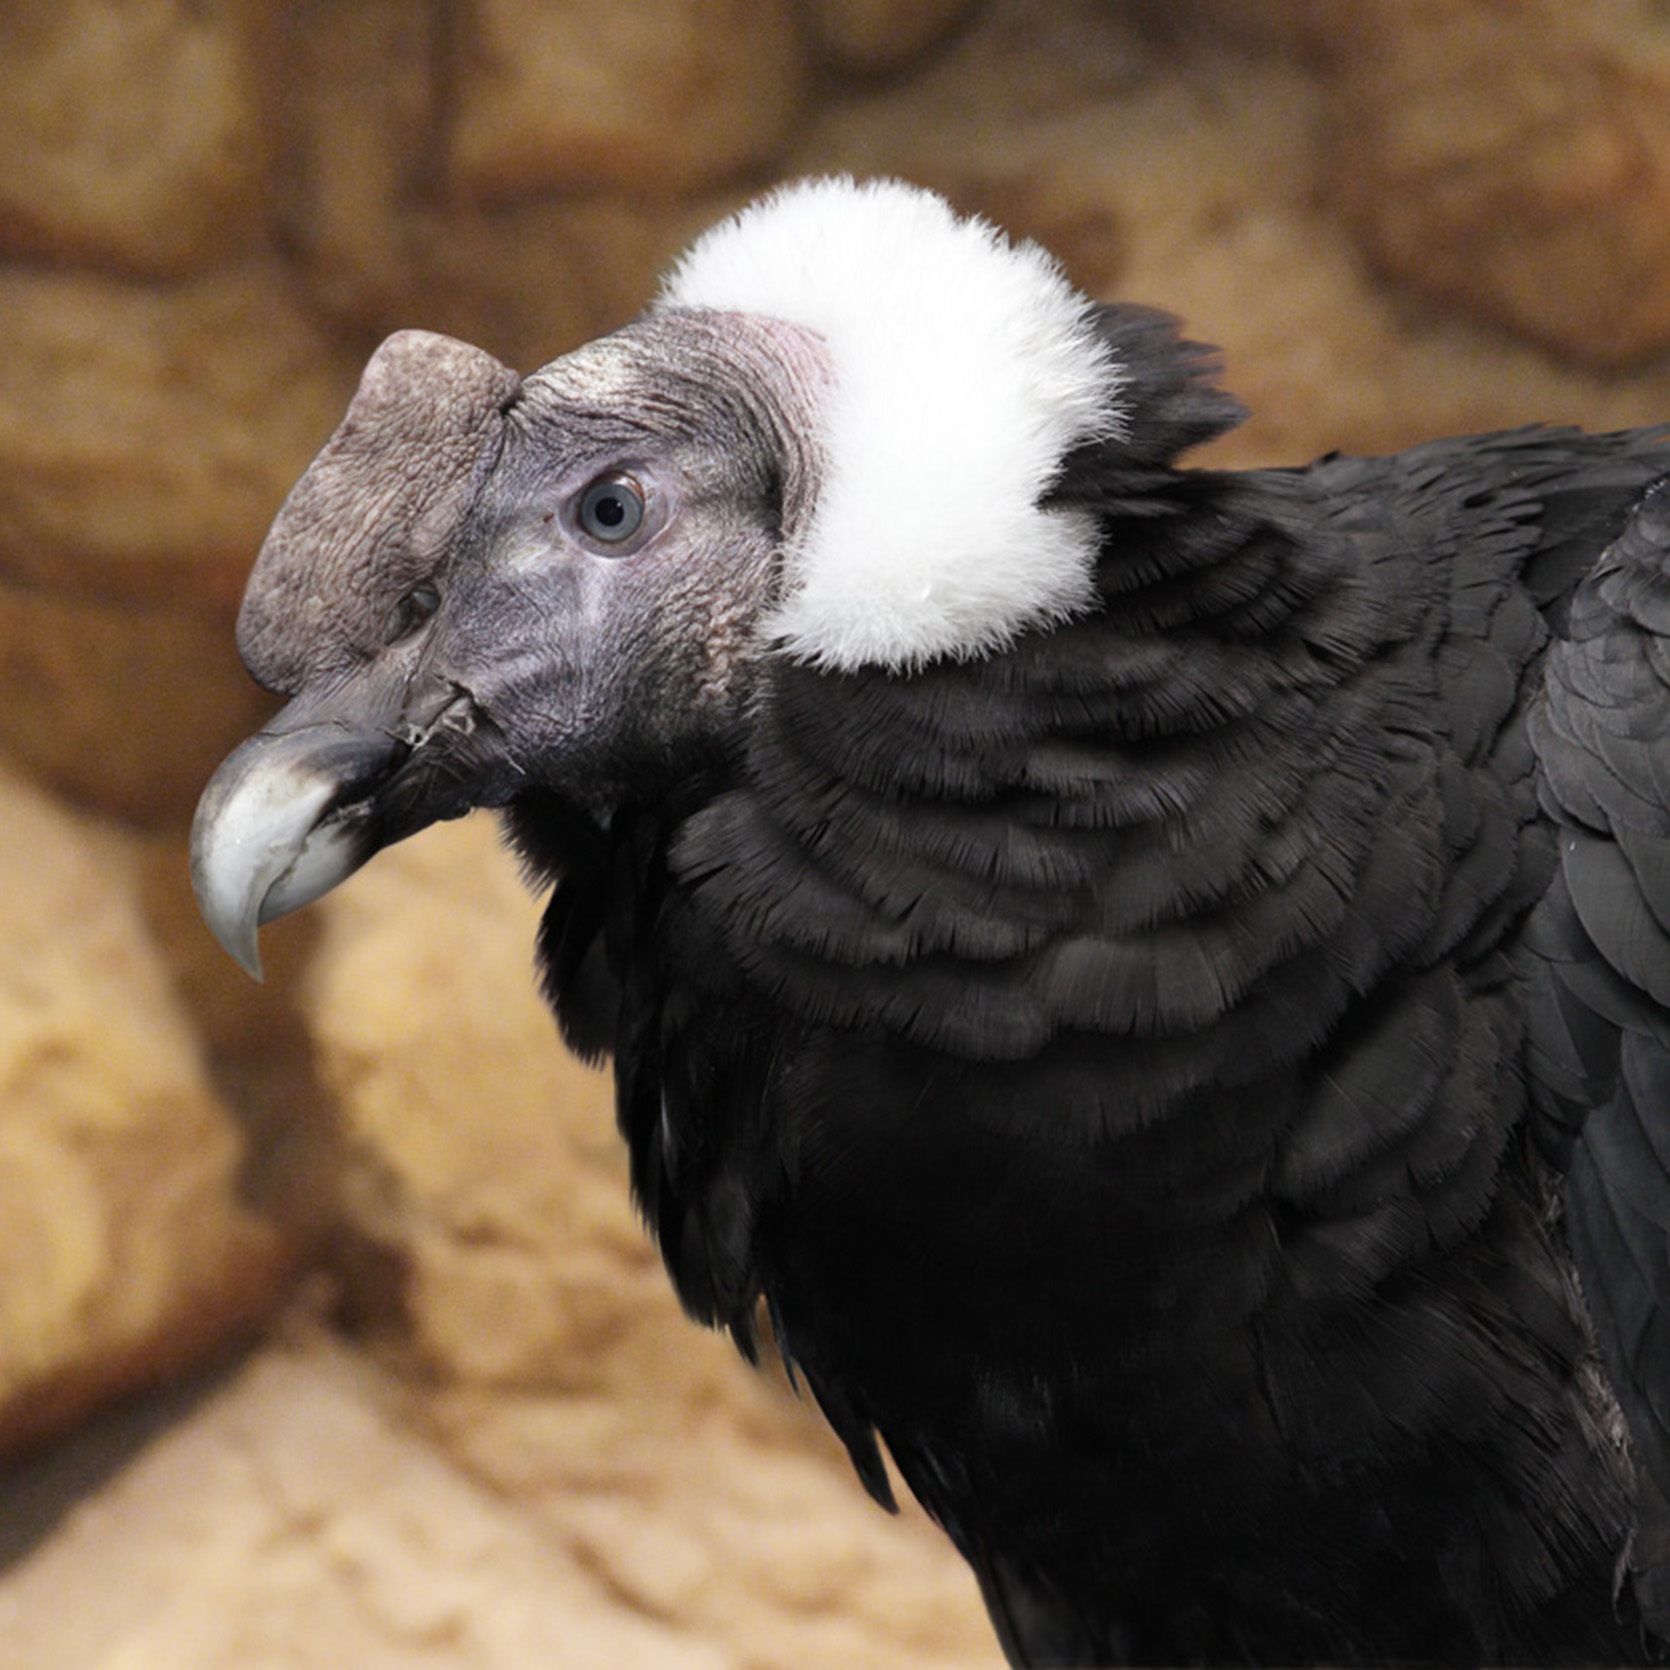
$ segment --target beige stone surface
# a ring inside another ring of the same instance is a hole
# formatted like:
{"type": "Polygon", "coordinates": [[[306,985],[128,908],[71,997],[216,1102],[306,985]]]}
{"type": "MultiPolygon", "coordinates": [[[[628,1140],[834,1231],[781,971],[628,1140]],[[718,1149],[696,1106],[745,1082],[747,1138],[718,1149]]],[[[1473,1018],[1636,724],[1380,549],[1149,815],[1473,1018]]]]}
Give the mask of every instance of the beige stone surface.
{"type": "Polygon", "coordinates": [[[1627,374],[1600,375],[1461,316],[1411,305],[1367,271],[1351,231],[1315,201],[1313,159],[1322,114],[1315,81],[1290,62],[1222,55],[1199,58],[1188,88],[1155,81],[1124,102],[1118,123],[1093,115],[1078,125],[1079,141],[1102,160],[1093,185],[1121,214],[1127,235],[1117,294],[1165,307],[1184,320],[1190,335],[1222,348],[1226,383],[1250,409],[1249,421],[1202,457],[1238,466],[1305,461],[1327,450],[1384,452],[1428,438],[1540,421],[1609,428],[1660,421],[1670,410],[1670,370],[1650,358],[1627,374]]]}
{"type": "Polygon", "coordinates": [[[1670,338],[1670,33],[1661,10],[1622,0],[1575,6],[1556,0],[1459,7],[1446,0],[1414,0],[1410,4],[1366,6],[1340,27],[1324,177],[1379,268],[1417,291],[1474,312],[1580,362],[1613,368],[1665,349],[1670,338]]]}
{"type": "Polygon", "coordinates": [[[724,1647],[751,1670],[793,1665],[807,1669],[985,1670],[1002,1662],[969,1571],[900,1485],[901,1514],[890,1518],[863,1494],[844,1455],[813,1414],[775,1381],[752,1376],[728,1347],[680,1321],[685,1335],[640,1339],[635,1364],[618,1355],[614,1383],[583,1396],[486,1395],[456,1388],[427,1410],[427,1425],[472,1474],[517,1500],[531,1521],[567,1543],[624,1603],[724,1647]]]}
{"type": "MultiPolygon", "coordinates": [[[[726,183],[671,200],[659,184],[647,202],[605,181],[581,191],[464,195],[444,183],[444,116],[454,34],[468,22],[462,9],[443,14],[408,0],[369,0],[354,6],[313,4],[295,9],[284,35],[284,163],[278,181],[283,220],[309,297],[322,311],[372,341],[400,327],[436,330],[476,343],[512,365],[529,370],[630,317],[648,296],[664,266],[693,235],[752,196],[757,180],[726,183]]],[[[512,53],[512,74],[530,74],[534,68],[512,53]]],[[[635,93],[627,103],[641,115],[642,97],[635,93]]]]}
{"type": "Polygon", "coordinates": [[[242,1145],[234,1117],[214,1093],[199,1044],[147,929],[141,905],[140,856],[133,845],[63,812],[8,773],[0,784],[0,1090],[0,1450],[56,1428],[113,1392],[182,1365],[270,1310],[288,1262],[287,1250],[275,1229],[240,1205],[236,1193],[242,1145]]]}
{"type": "Polygon", "coordinates": [[[715,1413],[671,1397],[661,1412],[554,1396],[436,1410],[365,1359],[304,1324],[262,1350],[69,1515],[55,1535],[0,1578],[0,1662],[26,1670],[508,1670],[678,1666],[678,1670],[852,1670],[994,1670],[999,1662],[967,1575],[919,1514],[889,1521],[842,1480],[835,1461],[740,1439],[715,1413]]]}
{"type": "Polygon", "coordinates": [[[973,11],[975,0],[806,0],[805,14],[818,46],[840,68],[859,73],[898,72],[945,37],[973,11]]]}
{"type": "Polygon", "coordinates": [[[626,283],[615,287],[603,277],[616,249],[634,238],[631,212],[600,215],[558,196],[490,205],[456,205],[445,214],[417,217],[411,222],[412,270],[422,286],[401,308],[400,319],[475,343],[522,371],[531,370],[623,321],[642,303],[655,276],[652,264],[634,262],[626,283]]]}
{"type": "Polygon", "coordinates": [[[451,183],[469,197],[491,201],[558,187],[621,188],[661,199],[771,164],[781,153],[799,108],[803,78],[797,24],[791,0],[482,0],[474,0],[455,42],[458,59],[448,167],[451,183]]]}
{"type": "Polygon", "coordinates": [[[260,82],[269,7],[260,0],[226,0],[212,7],[168,0],[13,0],[0,11],[0,247],[26,255],[89,260],[132,270],[172,274],[220,262],[256,239],[266,216],[267,133],[260,82]]]}
{"type": "Polygon", "coordinates": [[[235,607],[254,552],[285,493],[334,426],[357,380],[363,357],[357,347],[341,348],[298,303],[295,289],[279,264],[262,261],[189,282],[160,286],[76,270],[0,265],[0,573],[34,586],[109,598],[235,607]]]}
{"type": "Polygon", "coordinates": [[[378,335],[423,321],[407,315],[423,292],[415,220],[437,170],[443,10],[409,0],[360,0],[350,6],[329,0],[302,0],[286,9],[286,25],[278,37],[278,74],[275,79],[279,164],[274,173],[278,211],[312,298],[333,316],[378,335]]]}
{"type": "Polygon", "coordinates": [[[0,684],[13,698],[0,703],[0,750],[76,801],[147,824],[184,823],[214,766],[272,710],[273,702],[250,682],[233,646],[233,611],[103,599],[0,580],[0,684]]]}
{"type": "Polygon", "coordinates": [[[157,1440],[109,1489],[81,1505],[53,1541],[0,1580],[0,1662],[20,1670],[554,1670],[732,1670],[737,1658],[622,1606],[570,1550],[489,1488],[469,1478],[408,1429],[397,1413],[397,1391],[348,1352],[317,1342],[273,1349],[250,1363],[179,1428],[157,1440]]]}
{"type": "Polygon", "coordinates": [[[321,1262],[339,1238],[334,1107],[316,1072],[314,1046],[300,1012],[296,989],[319,936],[317,917],[304,911],[269,926],[262,934],[263,981],[255,982],[227,956],[205,926],[192,892],[185,829],[169,823],[134,839],[138,898],[150,940],[204,1054],[216,1093],[235,1114],[240,1141],[236,1196],[281,1234],[302,1271],[321,1262]]]}
{"type": "Polygon", "coordinates": [[[609,277],[609,251],[632,238],[631,215],[603,216],[562,196],[489,203],[462,200],[437,186],[443,163],[443,110],[453,28],[463,28],[464,15],[403,0],[371,0],[357,5],[313,4],[297,8],[284,35],[284,164],[279,180],[284,226],[298,256],[298,271],[313,303],[347,328],[374,341],[400,328],[422,328],[460,337],[528,370],[616,322],[632,308],[653,277],[653,267],[639,261],[624,288],[609,277]]]}
{"type": "MultiPolygon", "coordinates": [[[[397,1271],[398,1329],[427,1372],[507,1385],[586,1383],[617,1336],[667,1312],[664,1277],[629,1204],[607,1075],[586,1070],[567,1056],[535,987],[532,944],[539,910],[485,815],[432,829],[386,853],[317,907],[322,934],[301,995],[323,1081],[338,1108],[340,1184],[346,1228],[380,1256],[363,1266],[384,1278],[397,1271]]],[[[368,1293],[365,1307],[386,1311],[386,1301],[368,1293]]]]}
{"type": "Polygon", "coordinates": [[[340,348],[305,314],[277,266],[262,263],[165,288],[83,272],[0,267],[0,674],[9,698],[0,705],[0,749],[85,803],[141,820],[184,819],[218,757],[268,706],[238,665],[231,628],[249,564],[281,499],[338,419],[358,373],[360,354],[340,348]]]}

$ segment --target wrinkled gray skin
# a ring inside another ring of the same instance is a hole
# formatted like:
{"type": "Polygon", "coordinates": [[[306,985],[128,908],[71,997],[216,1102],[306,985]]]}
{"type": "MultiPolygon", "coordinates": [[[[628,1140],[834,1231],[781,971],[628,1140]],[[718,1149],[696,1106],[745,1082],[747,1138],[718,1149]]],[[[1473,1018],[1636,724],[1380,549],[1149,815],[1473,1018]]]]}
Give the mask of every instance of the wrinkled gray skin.
{"type": "Polygon", "coordinates": [[[192,876],[206,920],[229,952],[258,976],[257,927],[321,895],[382,847],[435,821],[544,785],[606,820],[629,778],[640,786],[724,732],[748,697],[750,669],[758,665],[762,618],[777,596],[780,549],[816,499],[818,406],[828,380],[818,339],[780,322],[692,310],[657,312],[522,379],[482,351],[429,333],[401,332],[377,349],[341,425],[286,501],[255,564],[238,624],[239,651],[256,680],[291,700],[272,723],[229,756],[203,794],[192,833],[192,876]],[[587,486],[618,471],[641,486],[647,510],[638,532],[616,545],[588,536],[577,516],[587,486]]]}

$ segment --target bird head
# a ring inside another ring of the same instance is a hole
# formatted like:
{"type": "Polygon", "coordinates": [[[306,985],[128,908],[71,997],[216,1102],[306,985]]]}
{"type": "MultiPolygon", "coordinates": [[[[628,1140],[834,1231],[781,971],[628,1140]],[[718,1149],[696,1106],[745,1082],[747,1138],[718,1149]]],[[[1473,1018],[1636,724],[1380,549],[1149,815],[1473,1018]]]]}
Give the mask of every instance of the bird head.
{"type": "Polygon", "coordinates": [[[465,810],[552,792],[604,825],[622,804],[667,794],[681,776],[740,747],[759,680],[779,656],[845,672],[870,665],[901,675],[943,656],[977,656],[1089,605],[1097,534],[1088,515],[1045,502],[1069,451],[1119,432],[1119,374],[1086,302],[1035,246],[1017,246],[916,188],[826,179],[783,189],[700,239],[638,320],[522,378],[481,350],[425,332],[401,332],[379,347],[340,426],[286,500],[256,561],[238,623],[239,649],[253,677],[289,703],[225,761],[204,792],[192,833],[193,878],[208,925],[245,968],[258,973],[257,927],[327,892],[381,847],[465,810]]]}

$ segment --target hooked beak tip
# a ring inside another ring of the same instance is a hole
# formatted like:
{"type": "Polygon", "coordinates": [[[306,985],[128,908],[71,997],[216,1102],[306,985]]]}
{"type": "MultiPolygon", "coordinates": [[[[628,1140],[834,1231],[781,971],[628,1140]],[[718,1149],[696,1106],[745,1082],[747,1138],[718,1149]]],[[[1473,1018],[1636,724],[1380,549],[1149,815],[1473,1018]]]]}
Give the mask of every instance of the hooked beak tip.
{"type": "Polygon", "coordinates": [[[258,984],[264,979],[259,947],[258,930],[261,922],[260,901],[256,901],[253,912],[224,882],[222,872],[212,867],[208,868],[200,861],[198,845],[194,839],[192,858],[192,881],[201,915],[218,944],[258,984]]]}
{"type": "Polygon", "coordinates": [[[191,878],[202,916],[218,942],[253,979],[262,979],[257,932],[264,923],[317,899],[361,866],[379,846],[375,817],[363,801],[343,808],[344,797],[376,777],[399,747],[385,735],[345,732],[341,726],[321,725],[255,735],[231,754],[211,779],[199,802],[191,835],[191,878]]]}
{"type": "Polygon", "coordinates": [[[218,943],[248,976],[258,983],[264,982],[264,972],[261,961],[257,926],[243,922],[219,924],[209,918],[205,909],[205,918],[218,943]]]}

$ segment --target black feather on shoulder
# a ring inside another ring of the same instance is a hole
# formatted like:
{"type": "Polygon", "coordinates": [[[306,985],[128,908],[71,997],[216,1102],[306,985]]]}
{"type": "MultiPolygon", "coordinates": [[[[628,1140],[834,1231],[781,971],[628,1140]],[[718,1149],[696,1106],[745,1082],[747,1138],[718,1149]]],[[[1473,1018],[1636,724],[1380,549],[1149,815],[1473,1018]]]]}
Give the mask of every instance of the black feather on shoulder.
{"type": "Polygon", "coordinates": [[[1070,494],[1076,470],[1091,472],[1109,466],[1169,466],[1183,453],[1236,427],[1246,415],[1244,406],[1215,382],[1221,367],[1217,349],[1179,338],[1177,319],[1162,311],[1121,303],[1096,308],[1097,329],[1122,373],[1118,399],[1126,416],[1124,436],[1118,448],[1088,447],[1068,460],[1063,484],[1070,494]]]}

